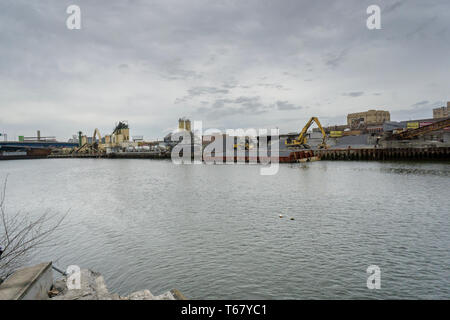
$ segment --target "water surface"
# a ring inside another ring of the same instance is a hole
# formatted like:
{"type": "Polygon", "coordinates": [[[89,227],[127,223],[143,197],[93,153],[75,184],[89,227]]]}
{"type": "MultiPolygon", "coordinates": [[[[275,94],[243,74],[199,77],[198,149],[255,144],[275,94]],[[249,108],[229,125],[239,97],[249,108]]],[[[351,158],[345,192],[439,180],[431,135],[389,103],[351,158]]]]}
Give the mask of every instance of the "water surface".
{"type": "Polygon", "coordinates": [[[175,287],[191,299],[262,299],[439,298],[450,299],[450,209],[450,165],[445,163],[359,162],[318,162],[281,166],[276,176],[259,176],[259,166],[237,165],[191,165],[175,166],[169,161],[125,159],[45,159],[45,160],[0,161],[0,179],[8,174],[7,207],[9,212],[22,211],[34,216],[46,211],[63,213],[71,209],[64,225],[53,237],[54,246],[40,253],[33,261],[54,260],[61,268],[72,264],[102,272],[110,290],[123,294],[147,288],[156,295],[175,287]],[[376,291],[366,289],[367,267],[373,263],[381,268],[381,289],[376,291]]]}

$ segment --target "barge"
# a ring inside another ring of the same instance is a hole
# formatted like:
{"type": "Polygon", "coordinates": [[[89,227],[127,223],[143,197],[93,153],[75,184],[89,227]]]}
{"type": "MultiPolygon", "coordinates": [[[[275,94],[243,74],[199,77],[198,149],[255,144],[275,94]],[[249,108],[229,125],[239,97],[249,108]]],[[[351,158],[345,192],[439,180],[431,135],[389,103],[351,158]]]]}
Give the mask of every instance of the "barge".
{"type": "Polygon", "coordinates": [[[34,159],[47,158],[51,152],[50,148],[33,147],[23,146],[8,146],[0,145],[0,160],[7,160],[30,159],[34,159]]]}

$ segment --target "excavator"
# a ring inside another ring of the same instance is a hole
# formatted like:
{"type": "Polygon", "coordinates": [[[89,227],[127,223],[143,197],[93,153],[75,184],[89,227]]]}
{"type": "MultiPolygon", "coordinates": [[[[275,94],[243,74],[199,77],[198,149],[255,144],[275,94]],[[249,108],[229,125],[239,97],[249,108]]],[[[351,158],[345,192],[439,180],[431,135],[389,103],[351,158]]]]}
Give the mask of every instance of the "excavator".
{"type": "Polygon", "coordinates": [[[326,143],[326,139],[327,137],[325,131],[322,126],[318,118],[316,117],[311,117],[311,118],[304,127],[297,138],[295,139],[288,138],[285,142],[285,145],[289,148],[303,148],[308,149],[312,148],[307,144],[307,132],[314,121],[318,126],[322,133],[323,138],[322,139],[322,143],[318,145],[319,150],[320,149],[326,149],[329,147],[326,143]]]}

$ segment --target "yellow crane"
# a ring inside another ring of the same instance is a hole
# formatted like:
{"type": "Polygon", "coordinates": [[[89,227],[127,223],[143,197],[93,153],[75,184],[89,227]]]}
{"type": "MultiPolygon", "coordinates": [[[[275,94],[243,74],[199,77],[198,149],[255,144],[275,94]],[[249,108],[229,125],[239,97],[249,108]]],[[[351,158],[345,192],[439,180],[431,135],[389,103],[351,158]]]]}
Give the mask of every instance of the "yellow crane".
{"type": "Polygon", "coordinates": [[[307,132],[314,121],[318,126],[321,131],[322,135],[322,143],[318,145],[319,150],[320,149],[325,148],[325,149],[329,147],[326,143],[326,139],[327,137],[325,131],[322,126],[318,118],[316,117],[311,117],[311,118],[304,127],[297,138],[296,139],[292,139],[288,138],[285,142],[286,146],[289,148],[302,147],[308,149],[310,149],[310,147],[307,143],[307,132]]]}

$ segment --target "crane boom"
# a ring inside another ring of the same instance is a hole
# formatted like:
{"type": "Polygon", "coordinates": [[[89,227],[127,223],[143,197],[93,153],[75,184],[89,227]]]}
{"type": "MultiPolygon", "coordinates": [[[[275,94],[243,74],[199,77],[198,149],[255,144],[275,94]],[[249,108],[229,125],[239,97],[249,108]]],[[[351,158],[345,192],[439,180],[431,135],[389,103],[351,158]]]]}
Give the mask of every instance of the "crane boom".
{"type": "Polygon", "coordinates": [[[322,148],[327,148],[326,141],[326,134],[318,118],[316,117],[311,117],[310,119],[303,128],[296,140],[286,140],[285,143],[288,147],[301,147],[310,148],[307,144],[307,132],[314,121],[318,126],[322,134],[322,143],[317,147],[322,148]]]}

